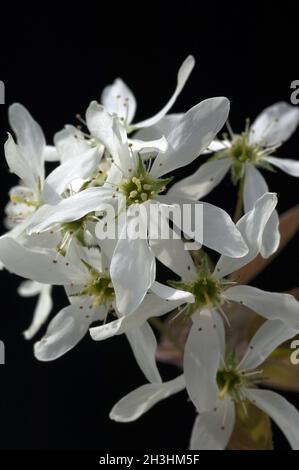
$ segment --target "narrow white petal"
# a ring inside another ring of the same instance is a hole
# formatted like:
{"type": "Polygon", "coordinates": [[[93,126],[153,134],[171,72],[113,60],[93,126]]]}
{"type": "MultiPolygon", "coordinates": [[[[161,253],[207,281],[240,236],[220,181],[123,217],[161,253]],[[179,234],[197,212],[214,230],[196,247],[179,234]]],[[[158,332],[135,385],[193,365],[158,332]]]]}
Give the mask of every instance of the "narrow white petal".
{"type": "Polygon", "coordinates": [[[269,390],[247,389],[246,394],[249,400],[250,400],[259,408],[271,417],[271,418],[282,431],[290,444],[293,450],[299,450],[299,414],[297,409],[282,396],[269,390]]]}
{"type": "Polygon", "coordinates": [[[175,273],[179,275],[182,279],[187,280],[191,280],[196,276],[196,272],[195,268],[194,263],[190,255],[189,251],[184,249],[184,244],[181,239],[173,237],[173,232],[170,228],[170,239],[150,239],[150,245],[154,252],[157,259],[170,269],[175,273]]]}
{"type": "Polygon", "coordinates": [[[210,152],[216,152],[224,150],[230,147],[231,146],[231,142],[230,141],[225,139],[221,141],[217,139],[216,139],[212,141],[208,147],[207,151],[210,152]]]}
{"type": "Polygon", "coordinates": [[[124,173],[128,173],[128,169],[130,168],[132,173],[134,167],[134,163],[131,157],[128,146],[126,130],[118,118],[108,113],[104,107],[100,105],[95,101],[92,101],[89,106],[86,113],[86,119],[87,125],[92,135],[96,137],[106,148],[109,152],[118,166],[124,173]]]}
{"type": "Polygon", "coordinates": [[[181,300],[183,304],[184,302],[193,303],[195,300],[193,295],[189,292],[178,290],[155,281],[151,287],[151,291],[153,292],[162,299],[173,301],[181,300]]]}
{"type": "Polygon", "coordinates": [[[245,256],[248,252],[248,248],[240,232],[227,213],[220,208],[211,204],[204,202],[203,205],[203,244],[208,247],[224,255],[234,257],[240,257],[245,256]]]}
{"type": "Polygon", "coordinates": [[[85,281],[82,271],[77,267],[67,263],[64,257],[51,250],[35,251],[29,249],[23,246],[16,241],[8,237],[3,237],[0,241],[0,259],[8,270],[16,274],[25,278],[31,279],[44,284],[63,285],[73,282],[79,284],[85,281]]]}
{"type": "Polygon", "coordinates": [[[32,322],[28,329],[26,329],[23,333],[26,339],[31,339],[39,330],[44,323],[45,323],[49,316],[53,306],[51,295],[51,285],[42,285],[41,288],[36,307],[35,308],[32,322]]]}
{"type": "Polygon", "coordinates": [[[192,200],[199,200],[211,192],[221,181],[227,173],[231,165],[231,159],[221,159],[219,160],[215,160],[209,161],[201,165],[197,171],[192,175],[179,181],[171,187],[167,194],[176,200],[180,200],[182,198],[188,198],[192,200]]]}
{"type": "Polygon", "coordinates": [[[175,309],[184,303],[182,300],[172,301],[164,300],[151,293],[148,293],[139,308],[132,313],[121,317],[118,319],[101,326],[91,328],[90,332],[92,339],[99,341],[107,339],[113,336],[125,333],[144,324],[149,318],[163,315],[175,309]]]}
{"type": "Polygon", "coordinates": [[[295,177],[299,177],[299,161],[291,159],[277,158],[278,157],[267,156],[269,157],[264,157],[264,160],[275,166],[279,168],[290,175],[291,175],[295,177]]]}
{"type": "Polygon", "coordinates": [[[46,145],[43,152],[43,157],[44,161],[51,162],[56,162],[60,160],[60,157],[58,152],[55,146],[46,145]]]}
{"type": "Polygon", "coordinates": [[[218,97],[205,100],[190,109],[183,117],[178,124],[167,137],[169,147],[165,154],[159,154],[155,160],[151,170],[152,177],[159,177],[176,169],[187,165],[200,155],[204,149],[206,149],[215,136],[221,129],[226,121],[228,116],[230,104],[226,97],[218,97]]]}
{"type": "Polygon", "coordinates": [[[237,227],[249,249],[248,254],[241,258],[234,258],[225,256],[221,256],[215,268],[214,273],[216,277],[221,278],[237,270],[246,265],[256,257],[262,248],[264,230],[277,204],[277,196],[273,193],[266,193],[256,201],[252,209],[243,216],[237,223],[237,227]]]}
{"type": "Polygon", "coordinates": [[[79,341],[83,338],[88,330],[91,323],[100,316],[104,317],[105,313],[105,308],[93,309],[89,309],[91,301],[89,299],[80,301],[77,299],[74,303],[63,309],[56,315],[50,323],[44,337],[34,345],[34,353],[36,358],[41,361],[49,361],[54,360],[60,357],[77,345],[79,341]]]}
{"type": "Polygon", "coordinates": [[[144,141],[152,141],[161,138],[161,136],[168,136],[174,127],[177,126],[180,120],[184,115],[184,113],[180,113],[178,114],[170,114],[166,115],[153,126],[144,128],[139,130],[134,134],[133,138],[138,139],[144,141]]]}
{"type": "Polygon", "coordinates": [[[146,322],[141,326],[137,328],[127,331],[126,335],[129,342],[133,351],[135,358],[140,368],[149,382],[153,383],[157,383],[162,382],[160,374],[157,367],[155,355],[156,355],[157,341],[155,336],[150,325],[146,322]]]}
{"type": "Polygon", "coordinates": [[[189,55],[185,60],[181,66],[178,72],[177,79],[177,85],[175,90],[173,94],[169,100],[163,108],[155,115],[150,118],[138,123],[133,125],[134,129],[149,127],[154,125],[162,119],[168,112],[171,108],[175,102],[178,96],[181,92],[195,64],[194,56],[189,55]]]}
{"type": "Polygon", "coordinates": [[[86,140],[80,134],[77,128],[75,128],[72,126],[67,126],[67,127],[56,133],[54,137],[54,142],[61,161],[64,162],[68,160],[78,156],[85,152],[90,148],[86,140]]]}
{"type": "Polygon", "coordinates": [[[126,85],[122,79],[118,78],[112,84],[105,87],[102,93],[101,98],[101,102],[104,106],[107,111],[112,114],[116,114],[120,118],[127,124],[131,123],[134,117],[136,109],[136,100],[134,95],[127,85],[126,85]]]}
{"type": "Polygon", "coordinates": [[[10,124],[17,137],[17,141],[22,153],[23,157],[26,158],[27,162],[31,167],[35,175],[43,180],[44,176],[44,150],[46,145],[44,135],[42,130],[38,123],[33,118],[24,106],[18,103],[15,103],[10,106],[8,111],[10,124]]]}
{"type": "Polygon", "coordinates": [[[44,205],[37,211],[33,215],[27,232],[30,234],[46,230],[52,227],[56,224],[60,224],[77,220],[89,213],[95,211],[100,211],[102,207],[105,209],[106,204],[110,204],[113,202],[112,195],[113,191],[108,188],[96,187],[92,187],[78,193],[73,196],[62,200],[57,205],[44,205]]]}
{"type": "Polygon", "coordinates": [[[215,406],[219,392],[216,378],[217,372],[219,367],[221,358],[219,341],[217,333],[217,327],[210,312],[206,310],[192,315],[193,324],[189,333],[184,352],[184,374],[188,393],[198,412],[211,411],[215,406]]]}
{"type": "Polygon", "coordinates": [[[115,140],[115,136],[113,130],[113,116],[101,105],[97,101],[92,101],[87,109],[86,114],[86,122],[89,130],[92,135],[100,140],[101,142],[109,151],[112,155],[114,152],[115,140]]]}
{"type": "Polygon", "coordinates": [[[224,294],[228,300],[239,302],[265,318],[271,320],[280,320],[290,328],[299,331],[299,303],[293,296],[289,294],[269,292],[258,289],[254,287],[243,285],[237,285],[226,290],[224,294]]]}
{"type": "Polygon", "coordinates": [[[90,177],[99,165],[102,155],[98,148],[88,150],[74,158],[67,160],[50,173],[45,182],[43,197],[47,202],[47,195],[50,190],[50,196],[53,191],[60,195],[64,192],[68,185],[73,181],[79,178],[83,180],[90,177]]]}
{"type": "MultiPolygon", "coordinates": [[[[252,165],[247,165],[245,177],[244,194],[244,207],[245,213],[249,211],[253,208],[256,201],[258,199],[264,194],[269,191],[267,184],[260,172],[252,165]]],[[[263,242],[260,250],[261,254],[264,258],[268,258],[270,256],[277,250],[280,240],[278,212],[273,211],[265,227],[263,235],[263,242]]]]}
{"type": "Polygon", "coordinates": [[[292,135],[299,123],[299,110],[295,107],[285,102],[279,102],[265,109],[256,119],[252,125],[250,131],[250,143],[256,143],[265,147],[269,147],[281,145],[285,141],[292,135]]]}
{"type": "Polygon", "coordinates": [[[133,152],[139,152],[141,157],[144,155],[147,155],[152,153],[156,154],[160,152],[165,153],[168,147],[168,143],[165,137],[163,136],[158,139],[147,141],[132,139],[129,140],[129,143],[133,152]]]}
{"type": "Polygon", "coordinates": [[[294,337],[299,332],[290,328],[280,320],[268,320],[260,327],[250,342],[246,351],[238,367],[241,370],[247,370],[254,369],[264,362],[271,353],[280,345],[284,342],[294,337]]]}
{"type": "Polygon", "coordinates": [[[113,407],[109,415],[111,419],[120,422],[130,422],[136,420],[160,401],[174,394],[179,392],[185,388],[184,377],[181,375],[175,379],[161,384],[146,384],[133,391],[124,397],[117,403],[113,407]]]}
{"type": "Polygon", "coordinates": [[[214,410],[209,412],[202,413],[198,415],[195,421],[192,432],[190,446],[190,450],[224,450],[227,446],[234,428],[235,422],[235,406],[232,400],[226,397],[224,400],[218,400],[214,410]]]}
{"type": "MultiPolygon", "coordinates": [[[[115,291],[117,308],[121,313],[125,315],[134,311],[140,305],[146,294],[154,282],[156,273],[156,266],[154,254],[149,246],[147,238],[145,238],[146,230],[141,229],[144,235],[143,237],[131,238],[130,233],[136,222],[136,217],[128,217],[126,226],[123,229],[120,239],[115,248],[110,268],[110,274],[115,291]],[[126,230],[128,235],[124,235],[126,230]]],[[[145,224],[143,218],[139,217],[140,224],[145,224]]]]}
{"type": "Polygon", "coordinates": [[[33,171],[31,166],[23,156],[21,153],[19,148],[14,141],[11,135],[9,133],[8,138],[4,145],[4,149],[6,161],[11,172],[17,175],[24,183],[28,188],[35,190],[37,186],[36,174],[33,171]]]}
{"type": "Polygon", "coordinates": [[[34,296],[40,294],[43,284],[41,284],[35,281],[27,280],[22,282],[19,286],[17,290],[18,294],[23,297],[29,297],[34,296]]]}

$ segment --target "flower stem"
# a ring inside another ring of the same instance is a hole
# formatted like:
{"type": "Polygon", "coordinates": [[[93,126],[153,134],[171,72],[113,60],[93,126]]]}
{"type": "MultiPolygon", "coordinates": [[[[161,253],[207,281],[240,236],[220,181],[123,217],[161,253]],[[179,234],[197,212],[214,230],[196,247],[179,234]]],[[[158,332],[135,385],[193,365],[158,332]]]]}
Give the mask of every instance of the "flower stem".
{"type": "Polygon", "coordinates": [[[163,323],[159,318],[155,317],[151,317],[149,321],[152,325],[155,328],[162,334],[166,336],[173,344],[178,351],[182,354],[183,354],[184,350],[183,348],[176,337],[166,325],[164,321],[163,323]]]}
{"type": "Polygon", "coordinates": [[[238,194],[237,198],[237,202],[233,218],[233,220],[236,224],[242,215],[243,211],[243,197],[244,189],[245,177],[243,176],[240,181],[239,186],[238,194]]]}

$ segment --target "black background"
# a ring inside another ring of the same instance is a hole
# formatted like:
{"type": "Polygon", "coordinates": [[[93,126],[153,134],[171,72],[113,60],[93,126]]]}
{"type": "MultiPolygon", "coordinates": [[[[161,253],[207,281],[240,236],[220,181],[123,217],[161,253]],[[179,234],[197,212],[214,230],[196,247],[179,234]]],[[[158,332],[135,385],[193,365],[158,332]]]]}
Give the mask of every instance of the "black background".
{"type": "MultiPolygon", "coordinates": [[[[122,77],[135,93],[138,102],[137,119],[144,119],[160,109],[173,91],[178,67],[189,52],[195,56],[197,63],[192,75],[172,111],[182,112],[206,97],[225,95],[231,100],[231,123],[235,131],[242,131],[246,117],[254,118],[263,108],[277,101],[290,99],[290,83],[298,77],[298,11],[293,2],[282,4],[245,2],[240,5],[195,2],[169,3],[167,14],[162,14],[160,4],[144,2],[135,6],[127,5],[128,10],[120,10],[116,4],[108,15],[99,5],[88,4],[70,7],[66,17],[61,17],[61,8],[46,6],[34,15],[17,11],[3,18],[0,63],[0,78],[6,84],[6,106],[0,106],[0,136],[3,143],[8,129],[7,106],[17,100],[25,105],[43,128],[49,144],[55,132],[66,123],[76,123],[75,116],[78,112],[83,114],[91,99],[100,99],[100,91],[117,76],[122,77]]],[[[108,414],[114,403],[126,393],[144,383],[125,338],[117,337],[99,345],[87,337],[72,351],[54,363],[39,363],[32,355],[32,341],[26,342],[21,333],[30,323],[35,300],[18,298],[16,288],[20,280],[1,271],[0,276],[1,293],[0,338],[6,345],[6,365],[0,367],[0,448],[5,449],[183,449],[187,447],[195,411],[184,392],[159,405],[134,424],[119,424],[109,421],[108,414]]],[[[284,291],[298,286],[298,257],[299,239],[297,235],[274,265],[255,280],[255,285],[268,290],[284,291]]],[[[299,181],[280,172],[266,175],[271,190],[279,192],[279,213],[299,202],[299,181]]],[[[232,212],[235,195],[228,178],[206,199],[232,212]]],[[[18,179],[8,173],[2,151],[0,198],[2,214],[7,200],[7,191],[18,179]]],[[[299,157],[299,130],[279,151],[279,155],[294,158],[299,157]]],[[[65,300],[58,287],[53,292],[57,303],[53,315],[64,305],[65,300]]],[[[163,365],[161,371],[165,378],[175,376],[176,369],[163,365]]],[[[284,438],[276,431],[275,440],[278,448],[287,448],[284,438]]],[[[299,401],[295,394],[287,394],[288,398],[299,406],[299,401]]],[[[198,168],[199,160],[191,168],[198,168]]]]}

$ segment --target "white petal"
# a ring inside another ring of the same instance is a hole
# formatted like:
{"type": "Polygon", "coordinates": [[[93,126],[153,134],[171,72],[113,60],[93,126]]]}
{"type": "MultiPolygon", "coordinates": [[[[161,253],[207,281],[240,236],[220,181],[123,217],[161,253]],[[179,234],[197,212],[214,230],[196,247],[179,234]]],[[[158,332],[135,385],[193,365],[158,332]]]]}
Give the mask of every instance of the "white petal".
{"type": "MultiPolygon", "coordinates": [[[[111,263],[110,270],[111,279],[114,287],[116,298],[116,304],[119,311],[125,315],[134,311],[140,305],[146,294],[154,282],[156,273],[156,266],[154,254],[149,246],[147,238],[143,238],[139,237],[135,239],[130,237],[131,227],[135,225],[136,217],[127,217],[127,222],[123,229],[120,239],[116,246],[111,263]],[[122,237],[126,230],[127,234],[124,239],[122,237]]],[[[143,218],[139,217],[140,224],[145,222],[143,218]]]]}
{"type": "Polygon", "coordinates": [[[248,252],[248,248],[235,224],[233,222],[228,214],[223,210],[216,206],[205,202],[201,202],[203,205],[203,244],[208,247],[222,254],[233,257],[240,257],[245,256],[248,252]]]}
{"type": "Polygon", "coordinates": [[[179,275],[183,279],[188,281],[192,279],[196,276],[196,272],[195,268],[194,263],[190,255],[189,251],[184,249],[184,244],[181,239],[177,238],[173,238],[173,232],[170,228],[170,239],[162,239],[162,238],[155,240],[150,238],[150,245],[159,261],[161,262],[175,273],[179,275]]]}
{"type": "Polygon", "coordinates": [[[166,154],[159,154],[156,158],[150,172],[153,177],[159,177],[176,169],[187,165],[200,155],[204,149],[206,149],[217,133],[220,131],[227,119],[229,111],[229,101],[223,97],[218,97],[205,100],[190,109],[183,117],[178,124],[167,137],[169,146],[166,154]]]}
{"type": "Polygon", "coordinates": [[[237,223],[237,227],[249,249],[249,251],[247,255],[241,258],[233,258],[225,256],[221,256],[215,268],[214,273],[216,277],[221,278],[237,270],[246,265],[256,257],[261,249],[263,241],[264,230],[277,204],[277,196],[273,193],[266,193],[255,202],[253,209],[246,213],[237,223]]]}
{"type": "MultiPolygon", "coordinates": [[[[249,251],[239,231],[229,215],[225,211],[218,207],[205,202],[196,202],[186,199],[181,199],[179,203],[170,197],[161,195],[158,202],[169,205],[180,206],[182,215],[185,209],[184,205],[189,206],[191,214],[191,221],[197,217],[197,221],[200,225],[199,230],[194,233],[192,223],[186,224],[185,222],[183,227],[179,227],[186,235],[192,239],[194,238],[197,243],[202,244],[220,253],[228,256],[237,257],[245,256],[249,251]],[[195,207],[198,206],[199,210],[195,207]],[[201,218],[201,212],[202,214],[202,221],[201,218]],[[202,212],[200,211],[202,207],[202,212]]],[[[172,222],[176,223],[174,217],[172,222]]]]}
{"type": "Polygon", "coordinates": [[[43,285],[35,281],[27,280],[22,282],[19,286],[17,290],[18,294],[23,297],[29,297],[37,295],[41,292],[43,285]]]}
{"type": "Polygon", "coordinates": [[[113,123],[115,118],[101,105],[96,102],[97,101],[92,101],[89,106],[86,112],[86,120],[88,128],[91,134],[98,139],[107,148],[111,155],[115,155],[116,151],[116,147],[117,143],[113,129],[113,123]]]}
{"type": "Polygon", "coordinates": [[[88,330],[91,323],[100,316],[104,316],[105,312],[104,306],[97,310],[89,308],[91,302],[89,298],[81,301],[78,300],[71,305],[61,310],[53,319],[50,323],[44,337],[34,345],[34,353],[36,358],[41,361],[50,361],[58,358],[73,348],[85,335],[88,330]]]}
{"type": "MultiPolygon", "coordinates": [[[[260,172],[252,165],[247,165],[246,169],[244,191],[244,208],[245,212],[251,211],[257,199],[267,192],[269,192],[268,186],[260,172]]],[[[273,211],[265,227],[263,237],[263,242],[260,250],[261,254],[264,258],[268,258],[270,256],[277,250],[280,240],[278,212],[273,211]]]]}
{"type": "Polygon", "coordinates": [[[27,161],[20,152],[19,147],[15,143],[11,135],[8,133],[8,138],[4,146],[5,157],[10,170],[12,172],[19,176],[26,186],[34,190],[36,189],[37,183],[36,176],[32,169],[31,165],[29,165],[27,161]]]}
{"type": "Polygon", "coordinates": [[[86,113],[86,117],[87,125],[92,135],[99,139],[109,152],[120,169],[127,174],[131,174],[127,169],[133,170],[134,166],[134,162],[129,151],[126,130],[118,118],[110,115],[103,106],[99,105],[96,101],[92,101],[89,106],[86,113]]]}
{"type": "Polygon", "coordinates": [[[254,404],[271,417],[271,418],[282,431],[290,444],[293,450],[299,450],[299,414],[296,408],[284,398],[280,395],[269,390],[247,389],[246,393],[249,400],[251,400],[254,404]]]}
{"type": "Polygon", "coordinates": [[[110,337],[124,333],[140,326],[152,317],[157,317],[165,314],[173,310],[184,303],[182,300],[172,301],[164,300],[151,293],[148,293],[139,308],[132,313],[121,317],[120,318],[109,323],[98,327],[94,327],[90,329],[91,336],[94,340],[99,341],[110,338],[110,337]]]}
{"type": "Polygon", "coordinates": [[[127,338],[130,343],[132,349],[136,360],[138,364],[148,381],[153,383],[157,383],[162,382],[160,374],[158,370],[155,357],[156,353],[157,345],[157,341],[155,336],[150,325],[146,322],[140,327],[127,332],[126,334],[127,338]]]}
{"type": "Polygon", "coordinates": [[[233,402],[230,398],[225,398],[224,400],[218,401],[215,410],[203,413],[197,416],[192,432],[190,446],[190,450],[224,450],[227,446],[234,428],[235,420],[235,406],[233,402]]]}
{"type": "Polygon", "coordinates": [[[54,137],[54,140],[57,151],[62,163],[79,155],[80,155],[86,151],[90,148],[86,140],[80,134],[78,130],[72,126],[67,126],[67,127],[56,133],[54,137]]]}
{"type": "Polygon", "coordinates": [[[281,293],[268,292],[249,286],[241,285],[237,285],[226,290],[224,294],[228,300],[239,302],[265,318],[271,320],[280,320],[289,327],[299,331],[299,302],[292,295],[281,293]]]}
{"type": "Polygon", "coordinates": [[[64,192],[68,185],[75,179],[84,179],[89,178],[99,165],[102,155],[97,147],[86,151],[80,155],[66,161],[53,170],[46,179],[43,196],[47,203],[47,194],[53,191],[60,195],[64,192]]]}
{"type": "Polygon", "coordinates": [[[134,134],[134,139],[139,139],[143,141],[152,141],[161,138],[162,135],[167,137],[174,127],[177,126],[180,120],[184,115],[184,113],[180,113],[178,114],[169,114],[163,117],[159,122],[152,126],[141,129],[134,134]]]}
{"type": "Polygon", "coordinates": [[[56,224],[60,224],[77,220],[89,213],[95,211],[100,211],[106,204],[110,204],[113,202],[111,189],[98,187],[93,187],[85,190],[68,198],[61,200],[61,202],[55,205],[43,205],[33,216],[28,231],[29,234],[45,231],[56,224]]]}
{"type": "Polygon", "coordinates": [[[217,139],[215,139],[209,145],[207,150],[210,152],[216,152],[224,150],[230,147],[231,146],[231,142],[230,141],[225,139],[221,141],[217,139]]]}
{"type": "Polygon", "coordinates": [[[118,78],[112,84],[105,87],[102,93],[101,98],[101,102],[109,113],[117,115],[124,120],[126,124],[130,124],[134,117],[136,109],[136,100],[134,95],[127,85],[123,81],[122,79],[118,78]]]}
{"type": "Polygon", "coordinates": [[[184,291],[175,289],[171,287],[164,285],[156,281],[155,281],[151,287],[151,291],[155,293],[156,295],[165,300],[174,301],[181,300],[183,304],[184,302],[193,303],[195,300],[193,295],[189,292],[184,291]]]}
{"type": "Polygon", "coordinates": [[[279,146],[290,137],[295,130],[299,122],[299,110],[295,107],[285,102],[279,102],[267,108],[259,115],[251,126],[250,135],[250,143],[256,143],[266,147],[279,146]]]}
{"type": "Polygon", "coordinates": [[[250,342],[246,351],[238,367],[239,370],[247,370],[254,369],[264,362],[271,353],[280,345],[286,341],[297,335],[297,331],[288,327],[281,320],[268,320],[259,328],[250,342]]]}
{"type": "Polygon", "coordinates": [[[48,318],[52,309],[53,305],[51,294],[51,285],[42,285],[41,288],[39,297],[34,311],[33,318],[32,322],[28,329],[26,329],[23,333],[26,339],[31,339],[39,330],[48,318]]]}
{"type": "Polygon", "coordinates": [[[155,154],[160,152],[165,153],[168,147],[168,143],[165,137],[163,135],[161,138],[154,140],[146,141],[133,139],[129,139],[129,143],[133,152],[139,152],[141,157],[144,155],[146,156],[153,153],[155,154]]]}
{"type": "Polygon", "coordinates": [[[219,341],[212,315],[206,310],[192,315],[193,324],[189,333],[185,347],[184,358],[184,374],[188,393],[198,412],[208,411],[212,410],[215,406],[219,392],[216,377],[221,358],[219,341]]]}
{"type": "Polygon", "coordinates": [[[59,161],[60,159],[59,153],[58,152],[55,146],[46,145],[43,152],[43,157],[44,161],[53,162],[59,161]]]}
{"type": "Polygon", "coordinates": [[[138,123],[133,125],[134,130],[135,129],[153,126],[163,118],[168,112],[171,108],[175,102],[178,96],[181,92],[195,64],[195,60],[194,60],[193,56],[189,55],[185,60],[181,66],[178,72],[177,79],[177,85],[175,90],[173,94],[169,100],[163,108],[155,115],[150,118],[138,123]]]}
{"type": "Polygon", "coordinates": [[[18,103],[15,103],[10,106],[8,111],[10,124],[16,135],[18,144],[21,150],[22,155],[26,158],[27,162],[31,167],[35,175],[43,180],[44,176],[44,150],[46,145],[44,135],[42,130],[38,123],[35,121],[25,107],[18,103]]]}
{"type": "Polygon", "coordinates": [[[161,384],[146,384],[133,391],[121,399],[112,409],[109,415],[110,418],[118,422],[130,422],[136,420],[156,404],[160,401],[174,394],[179,392],[185,388],[184,377],[181,375],[175,379],[161,384]]]}
{"type": "Polygon", "coordinates": [[[201,165],[197,171],[192,175],[179,181],[171,187],[167,194],[178,201],[181,198],[188,198],[192,200],[198,200],[210,193],[221,181],[227,173],[231,165],[231,159],[221,159],[219,160],[215,160],[209,161],[201,165]]]}
{"type": "Polygon", "coordinates": [[[299,177],[299,161],[298,161],[291,159],[286,159],[269,156],[268,157],[264,157],[263,161],[264,160],[277,167],[289,174],[295,177],[299,177]]]}
{"type": "Polygon", "coordinates": [[[85,281],[81,270],[77,267],[70,264],[66,264],[65,258],[54,251],[46,250],[40,252],[31,250],[23,246],[16,241],[8,237],[0,238],[0,259],[8,270],[22,277],[31,279],[44,284],[63,285],[73,282],[79,284],[85,281]]]}

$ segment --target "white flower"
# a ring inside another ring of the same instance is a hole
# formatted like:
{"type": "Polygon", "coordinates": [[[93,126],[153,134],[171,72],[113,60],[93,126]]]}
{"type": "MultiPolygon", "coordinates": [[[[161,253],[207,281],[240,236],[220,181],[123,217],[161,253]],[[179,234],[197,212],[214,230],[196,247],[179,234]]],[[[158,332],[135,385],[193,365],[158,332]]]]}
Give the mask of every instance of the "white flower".
{"type": "Polygon", "coordinates": [[[124,82],[120,78],[116,79],[112,85],[109,85],[104,88],[101,98],[101,102],[107,111],[112,115],[117,115],[125,126],[128,132],[138,129],[150,127],[156,124],[166,115],[173,105],[181,92],[194,66],[195,61],[193,56],[189,55],[185,60],[178,71],[176,88],[172,96],[163,108],[156,114],[152,117],[138,123],[132,124],[133,119],[136,111],[136,100],[132,92],[124,82]]]}
{"type": "MultiPolygon", "coordinates": [[[[243,402],[246,408],[246,400],[250,401],[256,406],[269,415],[283,431],[293,449],[299,449],[299,412],[281,396],[272,391],[257,389],[256,384],[261,380],[262,370],[257,369],[264,361],[280,344],[296,335],[297,331],[289,328],[279,320],[265,322],[252,339],[243,357],[239,363],[237,358],[232,355],[230,350],[225,351],[225,339],[222,335],[219,351],[215,351],[216,341],[207,342],[206,335],[202,333],[202,340],[197,350],[193,340],[193,352],[197,359],[197,383],[199,387],[195,396],[190,397],[200,413],[196,420],[191,437],[191,449],[213,449],[217,450],[224,449],[227,445],[234,427],[235,417],[234,402],[243,402]],[[207,376],[211,379],[207,385],[203,379],[207,376]],[[209,356],[209,362],[204,360],[209,356]],[[210,350],[213,344],[213,351],[210,350]]],[[[203,315],[197,318],[198,327],[204,332],[208,329],[211,336],[213,320],[209,315],[203,315]]]]}
{"type": "Polygon", "coordinates": [[[212,311],[217,310],[225,315],[222,311],[222,305],[226,302],[237,302],[242,304],[268,319],[279,319],[284,322],[290,327],[299,330],[299,304],[291,294],[267,292],[247,285],[238,285],[234,282],[227,281],[225,277],[244,266],[254,259],[260,251],[265,227],[275,208],[277,201],[276,195],[272,193],[267,193],[257,200],[252,210],[247,213],[238,221],[237,226],[249,249],[248,254],[240,259],[221,255],[212,273],[209,266],[204,257],[202,263],[199,267],[195,266],[188,251],[183,249],[181,240],[158,240],[153,248],[158,259],[181,277],[182,281],[171,282],[171,286],[194,293],[195,302],[186,313],[193,317],[194,312],[208,309],[212,311]]]}
{"type": "MultiPolygon", "coordinates": [[[[72,181],[78,178],[83,180],[89,176],[99,164],[102,155],[98,149],[87,149],[70,162],[68,161],[58,167],[45,179],[45,161],[49,153],[42,130],[38,124],[21,104],[15,103],[9,107],[9,121],[17,137],[17,145],[10,134],[5,144],[5,157],[11,172],[15,173],[22,180],[22,186],[15,186],[10,192],[11,201],[6,208],[6,212],[9,218],[14,222],[19,222],[29,218],[41,206],[46,202],[52,204],[61,200],[61,195],[72,181]]],[[[55,149],[51,147],[52,153],[55,154],[55,149]]],[[[24,226],[25,228],[28,223],[28,219],[24,226]]]]}
{"type": "MultiPolygon", "coordinates": [[[[223,179],[230,169],[234,183],[244,179],[244,189],[243,194],[244,212],[251,210],[256,200],[268,190],[268,186],[258,168],[271,169],[272,165],[277,167],[293,176],[299,177],[299,161],[275,157],[271,154],[290,137],[297,127],[299,122],[299,110],[285,102],[279,102],[267,108],[260,114],[249,128],[242,135],[236,135],[231,133],[230,137],[222,141],[213,141],[209,148],[213,152],[217,152],[215,157],[202,165],[193,175],[178,182],[170,189],[169,194],[174,197],[180,198],[185,197],[197,200],[208,194],[223,179]]],[[[277,212],[275,211],[268,222],[267,227],[264,233],[265,238],[261,251],[262,256],[269,257],[278,247],[280,237],[278,227],[279,221],[277,212]]]]}
{"type": "MultiPolygon", "coordinates": [[[[212,98],[201,103],[188,111],[169,137],[169,146],[165,153],[158,153],[150,169],[146,168],[144,163],[128,145],[126,133],[117,119],[112,120],[109,114],[100,106],[90,108],[90,113],[96,121],[104,124],[98,127],[102,133],[101,140],[112,156],[114,162],[104,185],[96,188],[92,187],[80,192],[74,196],[63,200],[57,205],[44,207],[34,215],[29,233],[44,231],[58,224],[63,224],[80,219],[90,212],[104,210],[107,204],[127,210],[127,222],[123,229],[128,235],[136,224],[136,217],[140,218],[139,206],[149,208],[150,204],[172,204],[178,201],[169,201],[160,195],[170,180],[162,176],[193,161],[207,146],[224,123],[227,117],[229,104],[225,98],[212,98]]],[[[124,314],[129,313],[136,309],[155,280],[155,258],[146,236],[142,238],[123,237],[121,233],[113,255],[110,272],[116,293],[117,308],[124,314]],[[130,276],[125,275],[130,268],[130,276]]],[[[203,203],[203,222],[204,232],[203,243],[211,248],[231,256],[244,256],[248,250],[238,230],[224,211],[210,204],[203,203]]],[[[142,234],[146,232],[145,220],[141,218],[140,230],[142,234]]]]}
{"type": "MultiPolygon", "coordinates": [[[[105,87],[101,96],[101,106],[96,101],[92,101],[87,109],[85,122],[79,115],[78,117],[87,129],[87,133],[73,126],[68,125],[54,136],[54,140],[57,151],[57,159],[63,162],[72,158],[80,154],[90,148],[97,147],[102,151],[106,141],[105,136],[103,139],[103,125],[106,129],[110,127],[107,121],[118,118],[128,133],[136,130],[150,128],[167,119],[166,114],[173,105],[181,92],[194,66],[195,62],[194,58],[190,55],[185,60],[178,71],[177,78],[177,85],[173,94],[169,100],[159,112],[150,118],[135,124],[132,123],[136,110],[136,100],[134,95],[122,79],[118,78],[112,84],[105,87]],[[106,110],[106,122],[96,118],[91,111],[100,108],[106,110]]],[[[141,142],[140,138],[133,138],[129,140],[134,150],[138,150],[141,146],[147,155],[152,150],[163,151],[165,141],[163,137],[163,133],[159,132],[159,137],[156,139],[145,139],[149,142],[141,142]]]]}
{"type": "MultiPolygon", "coordinates": [[[[51,250],[33,251],[19,244],[13,239],[7,237],[0,240],[1,249],[5,257],[5,264],[10,271],[27,278],[47,284],[64,286],[71,303],[60,311],[50,323],[44,337],[36,343],[34,349],[35,355],[39,360],[46,361],[57,359],[75,346],[84,336],[93,322],[100,320],[105,322],[108,315],[119,317],[124,324],[129,323],[131,327],[126,334],[138,363],[148,380],[154,382],[161,381],[159,373],[156,366],[155,355],[157,344],[154,333],[146,320],[153,316],[158,316],[169,312],[181,305],[195,300],[192,294],[174,289],[155,282],[135,313],[137,321],[133,324],[130,318],[122,317],[116,306],[114,289],[109,274],[110,258],[116,243],[107,240],[104,245],[104,250],[101,256],[98,250],[86,249],[73,245],[66,255],[62,256],[51,250]]],[[[29,332],[31,336],[46,318],[46,314],[44,310],[36,319],[29,332]]],[[[114,332],[114,322],[105,325],[104,329],[111,332],[106,337],[112,336],[114,332]]],[[[32,293],[32,284],[22,289],[23,293],[32,293]]]]}
{"type": "MultiPolygon", "coordinates": [[[[199,413],[195,421],[191,437],[190,448],[194,450],[217,450],[226,449],[235,425],[235,403],[242,402],[245,408],[247,399],[271,417],[284,433],[293,449],[299,450],[299,413],[288,401],[278,394],[269,390],[263,390],[255,387],[262,377],[262,370],[258,369],[269,355],[281,344],[296,335],[297,331],[289,328],[280,321],[266,321],[253,337],[241,361],[225,349],[224,328],[216,332],[214,328],[214,320],[208,311],[196,317],[197,328],[201,331],[201,339],[194,335],[187,340],[193,345],[188,354],[193,354],[192,360],[194,364],[193,372],[197,379],[197,388],[190,396],[199,413]]],[[[184,376],[182,375],[175,379],[161,384],[155,383],[142,386],[130,393],[119,401],[110,412],[110,418],[120,422],[128,422],[136,420],[144,413],[161,400],[184,389],[184,376]]]]}

